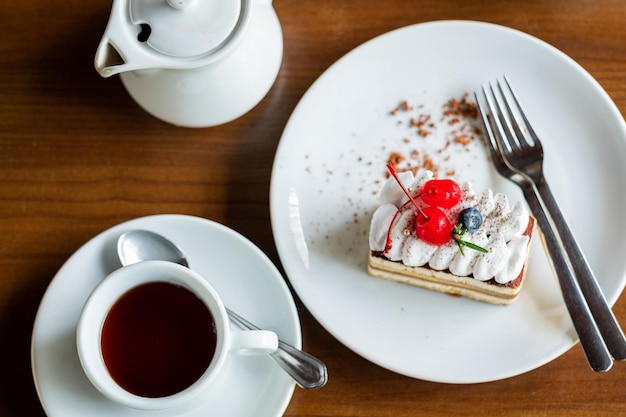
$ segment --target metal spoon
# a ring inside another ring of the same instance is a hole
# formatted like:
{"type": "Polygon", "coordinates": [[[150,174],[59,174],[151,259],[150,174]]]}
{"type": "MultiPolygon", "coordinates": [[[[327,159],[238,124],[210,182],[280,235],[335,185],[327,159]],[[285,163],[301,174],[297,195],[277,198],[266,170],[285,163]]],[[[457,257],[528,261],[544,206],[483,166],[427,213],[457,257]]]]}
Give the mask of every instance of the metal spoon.
{"type": "MultiPolygon", "coordinates": [[[[189,264],[183,251],[171,241],[160,235],[146,230],[132,230],[122,234],[118,240],[117,248],[119,258],[123,266],[147,260],[163,260],[177,263],[189,268],[189,264]]],[[[299,386],[305,389],[312,389],[319,388],[325,385],[327,381],[327,368],[323,363],[314,357],[290,345],[280,339],[278,349],[270,355],[294,380],[299,386]]],[[[242,329],[255,330],[259,328],[226,307],[227,312],[232,322],[242,329]]]]}

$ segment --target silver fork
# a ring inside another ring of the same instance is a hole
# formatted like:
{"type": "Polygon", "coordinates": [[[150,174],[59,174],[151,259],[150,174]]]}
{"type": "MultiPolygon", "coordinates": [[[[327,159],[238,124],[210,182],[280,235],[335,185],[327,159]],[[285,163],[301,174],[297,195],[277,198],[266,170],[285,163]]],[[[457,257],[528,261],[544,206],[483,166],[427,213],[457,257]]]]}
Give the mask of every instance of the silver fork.
{"type": "Polygon", "coordinates": [[[615,359],[622,360],[626,358],[626,340],[613,314],[608,306],[591,270],[566,223],[549,188],[542,171],[543,152],[538,138],[532,129],[510,87],[510,82],[505,78],[506,85],[513,100],[512,105],[505,94],[500,83],[497,83],[498,94],[492,86],[483,86],[483,95],[491,117],[484,111],[476,94],[476,98],[485,130],[488,146],[496,169],[504,176],[510,179],[520,186],[539,225],[544,234],[546,245],[554,266],[563,294],[565,302],[591,367],[597,371],[606,371],[612,366],[611,354],[615,359]],[[524,122],[524,127],[512,109],[514,105],[524,122]],[[532,142],[523,134],[524,129],[531,135],[532,142]],[[544,205],[548,209],[551,219],[545,214],[544,205]],[[577,276],[577,280],[573,277],[571,267],[577,276]],[[564,254],[569,256],[569,261],[565,258],[564,254]]]}
{"type": "MultiPolygon", "coordinates": [[[[547,182],[543,173],[543,149],[540,141],[527,118],[514,92],[508,79],[504,77],[505,86],[510,95],[506,95],[501,83],[497,83],[500,101],[496,101],[501,127],[502,151],[506,160],[519,172],[526,175],[533,183],[555,226],[557,233],[560,237],[566,255],[568,256],[579,285],[595,318],[607,346],[614,359],[619,360],[626,360],[626,339],[616,319],[608,305],[593,273],[573,234],[570,229],[547,182]]],[[[496,92],[491,87],[492,93],[496,92]]]]}

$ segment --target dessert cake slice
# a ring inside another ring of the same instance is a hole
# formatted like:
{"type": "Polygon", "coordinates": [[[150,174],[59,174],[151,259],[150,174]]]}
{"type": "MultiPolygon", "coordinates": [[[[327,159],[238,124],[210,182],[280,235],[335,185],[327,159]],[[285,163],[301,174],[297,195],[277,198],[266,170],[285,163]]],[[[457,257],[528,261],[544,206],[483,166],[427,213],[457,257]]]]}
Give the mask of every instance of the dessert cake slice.
{"type": "Polygon", "coordinates": [[[390,166],[393,177],[383,186],[379,197],[381,204],[373,215],[370,228],[369,244],[368,273],[373,276],[494,304],[508,305],[516,299],[523,285],[535,224],[535,220],[521,203],[517,202],[511,208],[507,195],[486,190],[477,195],[469,182],[460,185],[450,179],[433,179],[431,171],[423,171],[416,179],[410,171],[397,175],[390,166]]]}

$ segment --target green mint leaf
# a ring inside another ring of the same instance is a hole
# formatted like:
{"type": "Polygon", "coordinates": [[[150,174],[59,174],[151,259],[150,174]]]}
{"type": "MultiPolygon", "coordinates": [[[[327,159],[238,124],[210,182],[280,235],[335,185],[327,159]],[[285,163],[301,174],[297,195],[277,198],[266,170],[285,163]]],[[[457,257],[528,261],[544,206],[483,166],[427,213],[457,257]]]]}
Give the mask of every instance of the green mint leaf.
{"type": "Polygon", "coordinates": [[[466,256],[465,255],[463,248],[464,244],[463,240],[459,239],[455,239],[457,245],[462,256],[466,256]]]}
{"type": "Polygon", "coordinates": [[[480,246],[462,239],[467,230],[462,223],[458,223],[460,224],[455,225],[452,232],[453,238],[456,242],[459,248],[461,255],[465,256],[463,248],[465,246],[483,253],[488,253],[488,250],[480,246]]]}
{"type": "Polygon", "coordinates": [[[485,248],[468,241],[463,241],[464,245],[470,248],[478,251],[484,253],[488,253],[489,251],[485,248]]]}

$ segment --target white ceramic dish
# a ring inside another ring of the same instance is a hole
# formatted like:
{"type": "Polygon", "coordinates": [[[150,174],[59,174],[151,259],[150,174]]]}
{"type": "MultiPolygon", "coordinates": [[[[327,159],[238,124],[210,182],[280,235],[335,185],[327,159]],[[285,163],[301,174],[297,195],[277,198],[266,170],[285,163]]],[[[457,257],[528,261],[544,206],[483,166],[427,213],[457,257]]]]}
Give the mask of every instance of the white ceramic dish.
{"type": "MultiPolygon", "coordinates": [[[[116,240],[123,231],[138,228],[148,229],[162,234],[175,242],[187,253],[191,268],[203,275],[219,293],[226,305],[259,326],[274,331],[285,341],[297,347],[301,347],[301,333],[297,311],[289,290],[277,269],[259,249],[241,235],[215,222],[194,217],[177,215],[162,215],[140,218],[118,225],[96,236],[76,252],[59,271],[51,283],[41,303],[34,326],[32,344],[32,365],[35,384],[44,409],[49,417],[146,416],[145,412],[133,410],[113,403],[100,394],[90,383],[80,365],[76,350],[75,331],[82,305],[96,284],[110,272],[120,266],[116,253],[116,240]]],[[[239,356],[230,359],[218,388],[210,393],[202,404],[184,414],[191,417],[211,415],[230,416],[278,417],[283,415],[293,393],[295,383],[267,356],[239,356]]],[[[158,412],[158,416],[171,417],[176,412],[158,412]]]]}
{"type": "Polygon", "coordinates": [[[284,131],[274,163],[271,185],[271,214],[273,230],[281,260],[295,291],[318,321],[342,343],[369,360],[392,371],[420,379],[451,383],[478,383],[506,378],[537,368],[567,351],[578,341],[539,239],[535,240],[527,281],[519,299],[510,307],[494,306],[372,278],[366,272],[370,215],[377,205],[375,194],[385,176],[385,165],[391,152],[399,151],[406,155],[415,149],[432,154],[443,173],[454,170],[455,179],[472,181],[478,191],[487,187],[508,193],[512,200],[523,200],[518,188],[494,173],[480,139],[461,147],[445,147],[435,137],[421,138],[407,124],[409,113],[389,114],[403,99],[415,106],[414,112],[439,112],[445,100],[478,90],[482,84],[506,74],[512,81],[544,143],[546,175],[611,304],[616,301],[624,287],[626,266],[626,239],[619,238],[619,224],[626,201],[622,178],[626,178],[626,128],[618,109],[598,83],[574,61],[551,46],[524,33],[491,24],[461,21],[440,21],[401,28],[374,39],[353,50],[329,68],[309,89],[294,111],[284,131]]]}

